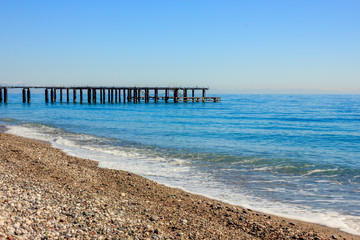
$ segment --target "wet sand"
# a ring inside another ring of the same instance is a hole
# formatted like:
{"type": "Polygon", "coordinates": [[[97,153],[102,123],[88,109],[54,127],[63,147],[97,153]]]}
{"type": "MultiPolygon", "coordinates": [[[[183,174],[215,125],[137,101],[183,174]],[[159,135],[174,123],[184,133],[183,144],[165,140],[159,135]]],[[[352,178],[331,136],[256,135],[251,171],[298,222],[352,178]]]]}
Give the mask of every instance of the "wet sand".
{"type": "Polygon", "coordinates": [[[7,130],[6,126],[2,125],[0,125],[0,133],[2,133],[6,131],[7,130]]]}
{"type": "Polygon", "coordinates": [[[335,229],[309,223],[273,216],[231,205],[163,185],[126,171],[99,168],[96,161],[69,156],[45,143],[0,132],[0,239],[159,239],[360,239],[360,236],[348,234],[335,229]]]}

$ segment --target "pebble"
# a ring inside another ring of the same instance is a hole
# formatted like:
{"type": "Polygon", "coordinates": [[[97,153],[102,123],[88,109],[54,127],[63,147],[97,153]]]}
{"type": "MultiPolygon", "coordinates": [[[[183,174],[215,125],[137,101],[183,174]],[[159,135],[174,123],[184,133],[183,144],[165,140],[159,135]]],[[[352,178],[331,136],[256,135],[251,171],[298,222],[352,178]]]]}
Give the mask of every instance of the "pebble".
{"type": "Polygon", "coordinates": [[[157,221],[161,218],[158,217],[160,216],[155,215],[151,216],[150,220],[153,221],[157,221]]]}
{"type": "Polygon", "coordinates": [[[186,224],[189,222],[185,219],[183,219],[182,218],[181,223],[186,224]]]}
{"type": "Polygon", "coordinates": [[[20,228],[20,224],[19,223],[15,223],[13,226],[13,227],[15,230],[19,228],[20,228]]]}

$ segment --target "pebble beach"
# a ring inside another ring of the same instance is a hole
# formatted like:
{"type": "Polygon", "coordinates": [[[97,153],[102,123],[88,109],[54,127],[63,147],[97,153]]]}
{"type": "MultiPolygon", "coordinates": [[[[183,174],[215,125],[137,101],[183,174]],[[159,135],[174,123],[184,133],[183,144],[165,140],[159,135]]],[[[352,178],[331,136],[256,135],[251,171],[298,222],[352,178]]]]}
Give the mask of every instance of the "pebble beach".
{"type": "Polygon", "coordinates": [[[59,149],[53,148],[49,144],[0,132],[0,239],[360,239],[360,236],[352,235],[335,229],[313,224],[269,215],[235,206],[166,186],[129,172],[98,167],[98,162],[69,156],[59,149]]]}

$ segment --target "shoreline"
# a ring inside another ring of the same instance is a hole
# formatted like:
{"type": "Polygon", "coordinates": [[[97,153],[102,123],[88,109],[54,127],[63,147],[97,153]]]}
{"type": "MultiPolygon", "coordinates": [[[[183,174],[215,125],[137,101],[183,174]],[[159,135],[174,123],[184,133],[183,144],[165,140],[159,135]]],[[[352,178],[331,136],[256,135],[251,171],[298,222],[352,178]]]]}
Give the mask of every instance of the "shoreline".
{"type": "Polygon", "coordinates": [[[7,131],[8,129],[5,125],[1,125],[0,123],[0,133],[3,133],[7,131]]]}
{"type": "Polygon", "coordinates": [[[4,203],[0,208],[0,237],[7,237],[11,236],[15,239],[26,239],[26,236],[47,237],[56,239],[71,238],[91,239],[101,237],[135,239],[253,239],[360,239],[360,236],[348,234],[339,230],[310,223],[275,216],[253,211],[187,192],[180,189],[168,187],[132,173],[98,167],[98,162],[66,155],[64,152],[40,141],[28,139],[5,133],[0,133],[0,165],[2,187],[0,193],[0,201],[4,203]]]}

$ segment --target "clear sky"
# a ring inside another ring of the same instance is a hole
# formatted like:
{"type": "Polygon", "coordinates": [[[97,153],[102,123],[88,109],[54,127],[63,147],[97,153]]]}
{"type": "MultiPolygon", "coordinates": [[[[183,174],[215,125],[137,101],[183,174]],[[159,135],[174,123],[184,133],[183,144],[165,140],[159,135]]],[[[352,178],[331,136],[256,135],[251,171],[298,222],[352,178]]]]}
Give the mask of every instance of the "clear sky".
{"type": "Polygon", "coordinates": [[[55,85],[178,86],[208,86],[214,90],[251,91],[267,91],[282,90],[290,92],[300,89],[307,91],[341,91],[360,93],[360,0],[354,0],[238,0],[234,1],[226,0],[106,0],[102,1],[84,0],[0,0],[0,84],[55,85]]]}

